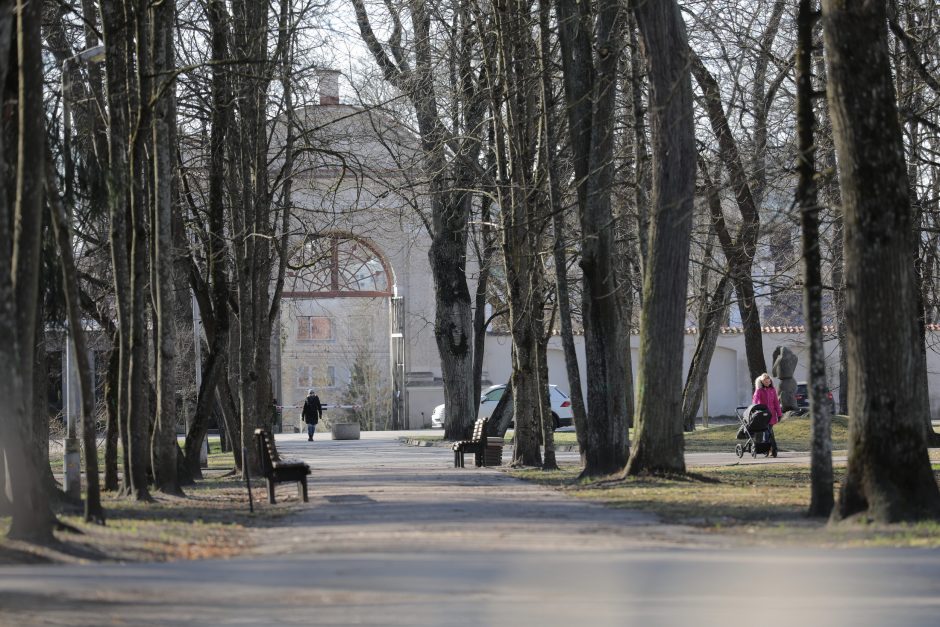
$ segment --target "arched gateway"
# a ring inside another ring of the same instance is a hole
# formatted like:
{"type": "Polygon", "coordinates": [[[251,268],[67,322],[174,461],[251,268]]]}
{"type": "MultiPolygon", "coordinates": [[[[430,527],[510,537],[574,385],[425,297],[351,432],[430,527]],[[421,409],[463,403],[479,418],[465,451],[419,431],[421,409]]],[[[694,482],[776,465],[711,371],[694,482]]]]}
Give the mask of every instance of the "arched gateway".
{"type": "Polygon", "coordinates": [[[332,405],[359,404],[368,429],[402,428],[406,425],[407,397],[405,386],[405,351],[403,299],[398,296],[394,272],[387,258],[374,242],[349,232],[333,231],[309,236],[300,242],[289,260],[282,297],[281,352],[281,387],[285,405],[299,405],[308,388],[315,388],[332,405]]]}

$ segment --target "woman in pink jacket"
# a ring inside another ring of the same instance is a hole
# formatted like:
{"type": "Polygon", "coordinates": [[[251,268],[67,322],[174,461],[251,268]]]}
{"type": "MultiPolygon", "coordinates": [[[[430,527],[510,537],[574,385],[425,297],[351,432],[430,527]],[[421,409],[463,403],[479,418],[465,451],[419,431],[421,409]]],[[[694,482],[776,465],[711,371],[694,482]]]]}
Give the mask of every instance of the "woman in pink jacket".
{"type": "Polygon", "coordinates": [[[782,411],[778,395],[771,377],[768,373],[764,373],[755,380],[755,389],[752,400],[752,404],[763,404],[770,410],[771,416],[770,426],[780,421],[782,415],[782,411]]]}

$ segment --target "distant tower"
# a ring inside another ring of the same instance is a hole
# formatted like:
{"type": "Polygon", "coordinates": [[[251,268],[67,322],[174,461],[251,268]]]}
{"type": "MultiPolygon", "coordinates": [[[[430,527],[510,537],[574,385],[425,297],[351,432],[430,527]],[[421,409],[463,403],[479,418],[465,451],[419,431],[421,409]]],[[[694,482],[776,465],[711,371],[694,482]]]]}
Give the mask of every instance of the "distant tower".
{"type": "Polygon", "coordinates": [[[318,69],[319,82],[318,86],[319,96],[319,105],[337,105],[340,103],[339,98],[339,80],[340,72],[332,69],[318,69]]]}

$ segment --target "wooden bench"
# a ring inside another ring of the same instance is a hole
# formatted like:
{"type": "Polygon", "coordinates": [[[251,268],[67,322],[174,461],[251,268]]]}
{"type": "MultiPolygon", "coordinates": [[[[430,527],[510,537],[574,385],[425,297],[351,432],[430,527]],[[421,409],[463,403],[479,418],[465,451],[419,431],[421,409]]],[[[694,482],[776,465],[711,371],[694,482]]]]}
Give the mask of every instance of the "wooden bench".
{"type": "Polygon", "coordinates": [[[491,465],[494,459],[493,451],[487,456],[488,448],[496,448],[496,440],[499,440],[498,450],[495,457],[501,460],[502,438],[486,438],[486,430],[487,418],[478,418],[475,423],[471,439],[459,441],[453,444],[454,458],[454,467],[465,468],[464,457],[465,453],[473,453],[476,467],[491,465]]]}
{"type": "Polygon", "coordinates": [[[304,502],[308,502],[307,477],[311,473],[310,468],[304,461],[289,461],[281,460],[277,451],[273,435],[265,429],[255,429],[254,437],[264,476],[267,482],[269,504],[276,504],[275,491],[275,484],[283,482],[298,482],[298,494],[304,502]]]}

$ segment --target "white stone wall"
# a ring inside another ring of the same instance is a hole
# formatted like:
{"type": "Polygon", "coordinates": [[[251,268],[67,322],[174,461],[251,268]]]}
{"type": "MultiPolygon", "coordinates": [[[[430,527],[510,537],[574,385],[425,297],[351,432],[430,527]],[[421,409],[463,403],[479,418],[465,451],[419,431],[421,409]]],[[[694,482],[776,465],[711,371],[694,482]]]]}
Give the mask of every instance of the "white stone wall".
{"type": "MultiPolygon", "coordinates": [[[[720,334],[709,371],[708,382],[708,410],[710,415],[733,415],[737,406],[749,404],[753,390],[753,383],[749,378],[743,334],[720,334]]],[[[505,335],[491,335],[487,337],[484,366],[493,382],[507,382],[511,373],[511,338],[505,335]]],[[[771,357],[775,346],[786,346],[798,355],[799,360],[795,374],[797,381],[807,381],[808,357],[805,335],[800,334],[778,333],[764,333],[763,343],[768,372],[772,366],[771,357]]],[[[932,418],[940,421],[940,334],[934,333],[928,336],[928,368],[928,379],[932,418]]],[[[567,393],[569,389],[560,339],[556,337],[551,339],[548,352],[550,381],[567,393]]],[[[839,354],[837,342],[832,340],[825,343],[828,382],[835,399],[839,398],[838,380],[839,354]]],[[[685,338],[685,351],[683,367],[683,381],[687,372],[697,339],[697,335],[687,334],[685,338]]],[[[583,336],[576,336],[575,341],[579,360],[583,391],[586,396],[586,377],[583,336]]],[[[639,336],[634,334],[631,339],[634,378],[636,378],[639,336]]]]}

